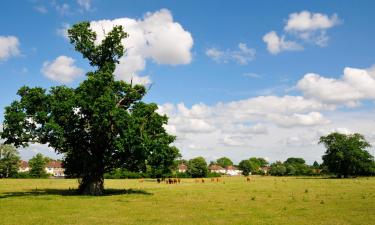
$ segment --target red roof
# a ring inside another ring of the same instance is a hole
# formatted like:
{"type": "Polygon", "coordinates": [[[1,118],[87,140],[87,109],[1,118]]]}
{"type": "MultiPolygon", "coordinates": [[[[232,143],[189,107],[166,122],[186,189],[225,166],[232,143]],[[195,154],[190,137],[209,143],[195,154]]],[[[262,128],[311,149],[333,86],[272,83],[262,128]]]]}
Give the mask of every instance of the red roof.
{"type": "Polygon", "coordinates": [[[58,161],[54,160],[50,161],[47,165],[48,168],[62,168],[62,163],[58,161]]]}
{"type": "Polygon", "coordinates": [[[221,166],[213,164],[214,165],[209,166],[209,169],[212,170],[223,170],[223,168],[221,166]]]}
{"type": "Polygon", "coordinates": [[[234,166],[228,166],[227,165],[226,170],[238,170],[238,168],[234,166]]]}
{"type": "Polygon", "coordinates": [[[19,163],[19,167],[21,168],[25,168],[29,167],[28,162],[23,160],[22,159],[19,163]]]}
{"type": "Polygon", "coordinates": [[[184,164],[179,164],[178,167],[179,170],[187,170],[187,166],[184,164]]]}

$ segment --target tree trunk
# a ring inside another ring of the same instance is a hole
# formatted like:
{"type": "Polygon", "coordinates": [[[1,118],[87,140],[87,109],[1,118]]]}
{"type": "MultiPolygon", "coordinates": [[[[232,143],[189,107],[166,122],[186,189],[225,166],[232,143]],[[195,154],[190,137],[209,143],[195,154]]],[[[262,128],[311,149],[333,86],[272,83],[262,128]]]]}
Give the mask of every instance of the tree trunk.
{"type": "Polygon", "coordinates": [[[103,195],[104,187],[104,180],[103,175],[93,176],[91,175],[87,175],[80,180],[79,189],[80,194],[87,195],[103,195]]]}

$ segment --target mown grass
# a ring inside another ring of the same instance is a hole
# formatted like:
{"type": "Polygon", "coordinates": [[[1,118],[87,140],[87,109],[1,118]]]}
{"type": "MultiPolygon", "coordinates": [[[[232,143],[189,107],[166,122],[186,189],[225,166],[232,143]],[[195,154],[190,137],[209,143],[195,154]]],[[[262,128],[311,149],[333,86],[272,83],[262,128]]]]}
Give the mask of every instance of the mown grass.
{"type": "Polygon", "coordinates": [[[77,187],[77,181],[68,179],[42,179],[38,180],[4,179],[0,180],[0,224],[119,224],[310,224],[374,224],[375,218],[375,178],[339,179],[281,177],[254,177],[249,183],[242,177],[223,178],[221,183],[211,182],[207,178],[205,183],[195,183],[194,179],[183,179],[181,184],[168,185],[164,183],[159,184],[153,180],[145,180],[142,184],[137,180],[106,180],[105,185],[108,190],[106,195],[100,197],[82,196],[76,195],[73,189],[77,187]]]}

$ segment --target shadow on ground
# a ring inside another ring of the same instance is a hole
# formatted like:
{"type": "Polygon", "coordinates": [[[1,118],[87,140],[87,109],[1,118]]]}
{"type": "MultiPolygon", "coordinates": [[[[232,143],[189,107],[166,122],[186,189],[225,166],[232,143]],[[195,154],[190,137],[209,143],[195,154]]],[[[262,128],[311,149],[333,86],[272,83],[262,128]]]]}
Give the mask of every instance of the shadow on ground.
{"type": "MultiPolygon", "coordinates": [[[[78,189],[68,189],[70,190],[64,189],[34,189],[29,191],[13,192],[7,192],[0,194],[0,199],[5,198],[17,197],[34,196],[56,195],[65,196],[86,196],[84,195],[80,195],[77,190],[78,189]]],[[[143,190],[137,189],[105,189],[104,194],[100,196],[95,196],[98,197],[108,196],[119,195],[152,195],[152,193],[147,192],[143,190]]]]}

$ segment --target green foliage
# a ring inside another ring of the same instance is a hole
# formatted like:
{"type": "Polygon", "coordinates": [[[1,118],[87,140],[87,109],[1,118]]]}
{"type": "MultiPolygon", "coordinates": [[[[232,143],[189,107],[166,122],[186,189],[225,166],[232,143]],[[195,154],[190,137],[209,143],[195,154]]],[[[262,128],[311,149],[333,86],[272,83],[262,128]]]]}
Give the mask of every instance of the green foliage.
{"type": "Polygon", "coordinates": [[[187,172],[190,176],[194,178],[201,177],[206,177],[208,173],[207,163],[203,157],[197,157],[190,160],[189,160],[188,164],[188,168],[187,172]]]}
{"type": "Polygon", "coordinates": [[[136,179],[149,177],[148,174],[135,172],[130,171],[123,169],[116,169],[108,173],[105,173],[104,176],[105,179],[136,179]]]}
{"type": "Polygon", "coordinates": [[[242,173],[244,176],[248,176],[252,171],[253,167],[252,163],[248,160],[244,160],[240,161],[239,165],[239,169],[242,170],[242,173]]]}
{"type": "Polygon", "coordinates": [[[375,168],[374,157],[365,149],[371,146],[365,139],[363,135],[357,133],[347,135],[334,132],[326,136],[321,136],[319,143],[324,144],[326,151],[322,158],[323,158],[323,163],[327,168],[329,172],[335,174],[339,177],[344,176],[344,177],[362,175],[368,175],[375,174],[375,168]]]}
{"type": "Polygon", "coordinates": [[[208,172],[207,177],[210,178],[221,177],[221,174],[220,173],[212,172],[208,172]]]}
{"type": "Polygon", "coordinates": [[[301,158],[289,157],[284,163],[285,168],[286,166],[286,175],[309,175],[312,173],[312,169],[307,165],[305,164],[305,160],[301,158]]]}
{"type": "Polygon", "coordinates": [[[273,163],[270,167],[271,167],[269,172],[271,175],[278,176],[282,176],[286,174],[287,170],[287,169],[283,163],[278,161],[278,162],[273,163]]]}
{"type": "Polygon", "coordinates": [[[216,164],[224,168],[229,167],[227,166],[232,166],[233,164],[233,163],[230,159],[226,157],[222,157],[222,158],[217,159],[216,164]]]}
{"type": "Polygon", "coordinates": [[[45,157],[40,153],[37,153],[33,158],[29,160],[29,164],[30,168],[29,175],[34,178],[43,178],[48,177],[48,175],[45,170],[45,168],[48,162],[49,162],[49,158],[45,157]]]}
{"type": "Polygon", "coordinates": [[[6,178],[15,176],[17,173],[20,159],[19,154],[15,147],[11,145],[8,145],[0,144],[0,178],[6,178]]]}
{"type": "Polygon", "coordinates": [[[121,26],[115,26],[100,43],[96,44],[96,34],[90,28],[89,22],[83,22],[73,26],[68,32],[70,41],[78,52],[82,54],[96,70],[86,74],[87,78],[76,88],[69,88],[65,86],[52,87],[49,91],[40,87],[32,88],[24,86],[17,92],[21,100],[12,102],[5,110],[3,131],[0,136],[5,139],[7,143],[12,143],[16,146],[26,146],[31,142],[36,142],[48,145],[64,155],[63,163],[66,176],[80,178],[80,192],[86,194],[99,195],[103,193],[104,185],[103,174],[121,168],[136,172],[145,172],[149,168],[154,177],[169,173],[175,160],[179,155],[179,150],[171,145],[176,138],[166,132],[163,125],[167,124],[168,118],[164,115],[160,115],[156,112],[158,108],[154,103],[145,103],[141,101],[146,93],[146,88],[141,85],[135,85],[119,81],[115,81],[113,73],[120,57],[124,54],[124,47],[121,43],[121,39],[128,37],[121,26]]]}
{"type": "Polygon", "coordinates": [[[315,160],[312,166],[313,168],[318,169],[320,166],[318,162],[316,161],[315,160]]]}
{"type": "Polygon", "coordinates": [[[32,177],[29,172],[25,171],[27,172],[19,172],[13,175],[12,178],[26,179],[30,178],[34,178],[36,177],[32,177]]]}

